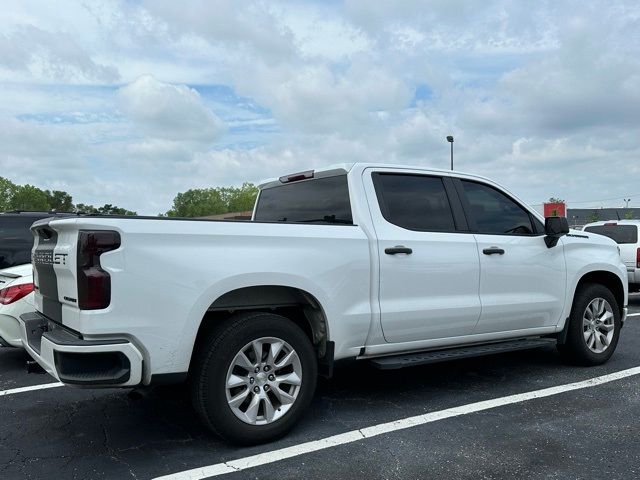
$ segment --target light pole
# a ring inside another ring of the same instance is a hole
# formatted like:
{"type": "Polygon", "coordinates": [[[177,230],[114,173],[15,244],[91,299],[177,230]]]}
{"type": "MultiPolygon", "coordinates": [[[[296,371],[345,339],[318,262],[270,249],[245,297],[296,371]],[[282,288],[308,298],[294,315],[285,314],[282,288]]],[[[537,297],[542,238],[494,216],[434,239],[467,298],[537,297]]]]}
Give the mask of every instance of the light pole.
{"type": "Polygon", "coordinates": [[[447,141],[451,144],[450,156],[451,162],[451,169],[453,172],[454,167],[452,166],[454,165],[453,158],[453,147],[454,137],[450,135],[446,137],[447,141]]]}
{"type": "Polygon", "coordinates": [[[624,199],[625,204],[625,208],[628,208],[629,203],[631,199],[624,199]]]}

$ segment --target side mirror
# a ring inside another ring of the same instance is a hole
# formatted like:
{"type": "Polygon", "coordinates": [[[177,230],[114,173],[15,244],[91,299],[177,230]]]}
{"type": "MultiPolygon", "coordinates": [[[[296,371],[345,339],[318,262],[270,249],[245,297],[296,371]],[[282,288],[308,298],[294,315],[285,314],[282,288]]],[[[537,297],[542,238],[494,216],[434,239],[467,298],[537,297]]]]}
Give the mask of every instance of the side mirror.
{"type": "Polygon", "coordinates": [[[545,220],[545,235],[546,233],[545,241],[548,248],[551,248],[557,245],[559,238],[565,234],[569,233],[569,228],[568,221],[566,217],[547,217],[545,220]]]}

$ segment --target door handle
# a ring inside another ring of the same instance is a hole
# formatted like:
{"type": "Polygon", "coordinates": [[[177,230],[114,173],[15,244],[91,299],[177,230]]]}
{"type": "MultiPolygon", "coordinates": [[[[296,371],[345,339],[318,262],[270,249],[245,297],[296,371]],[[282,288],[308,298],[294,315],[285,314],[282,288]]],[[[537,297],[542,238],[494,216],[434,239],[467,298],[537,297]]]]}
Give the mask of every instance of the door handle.
{"type": "Polygon", "coordinates": [[[385,253],[390,255],[401,254],[411,254],[413,249],[399,245],[394,247],[385,248],[385,253]]]}
{"type": "Polygon", "coordinates": [[[496,254],[503,255],[505,252],[505,250],[501,248],[495,247],[489,247],[491,248],[487,248],[483,249],[483,253],[486,255],[491,255],[496,254]]]}

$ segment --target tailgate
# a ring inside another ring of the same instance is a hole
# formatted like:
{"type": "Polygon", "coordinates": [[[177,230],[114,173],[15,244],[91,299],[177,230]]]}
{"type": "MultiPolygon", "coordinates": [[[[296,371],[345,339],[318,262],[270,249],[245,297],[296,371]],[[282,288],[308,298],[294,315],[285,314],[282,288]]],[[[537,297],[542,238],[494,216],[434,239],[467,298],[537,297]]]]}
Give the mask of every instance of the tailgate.
{"type": "Polygon", "coordinates": [[[628,271],[635,271],[637,259],[637,244],[619,244],[620,251],[622,259],[627,268],[628,271]]]}
{"type": "Polygon", "coordinates": [[[34,247],[32,253],[32,261],[34,273],[35,301],[37,310],[52,320],[62,323],[62,315],[63,305],[77,309],[76,255],[75,254],[77,242],[77,228],[74,220],[61,220],[47,219],[35,223],[32,228],[35,238],[34,247]]]}

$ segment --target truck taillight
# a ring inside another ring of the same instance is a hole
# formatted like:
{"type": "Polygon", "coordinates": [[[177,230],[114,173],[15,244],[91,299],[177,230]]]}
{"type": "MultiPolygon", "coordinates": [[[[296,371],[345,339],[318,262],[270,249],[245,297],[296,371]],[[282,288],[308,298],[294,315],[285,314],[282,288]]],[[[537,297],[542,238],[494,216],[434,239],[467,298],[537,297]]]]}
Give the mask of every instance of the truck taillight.
{"type": "Polygon", "coordinates": [[[121,242],[119,233],[114,231],[80,231],[78,239],[77,261],[78,307],[83,310],[105,309],[110,303],[111,291],[111,281],[109,273],[102,269],[100,263],[100,255],[106,252],[114,250],[120,247],[121,242]]]}
{"type": "Polygon", "coordinates": [[[11,286],[0,290],[0,304],[7,305],[15,302],[19,300],[34,291],[34,284],[32,283],[20,284],[22,285],[11,286]]]}

